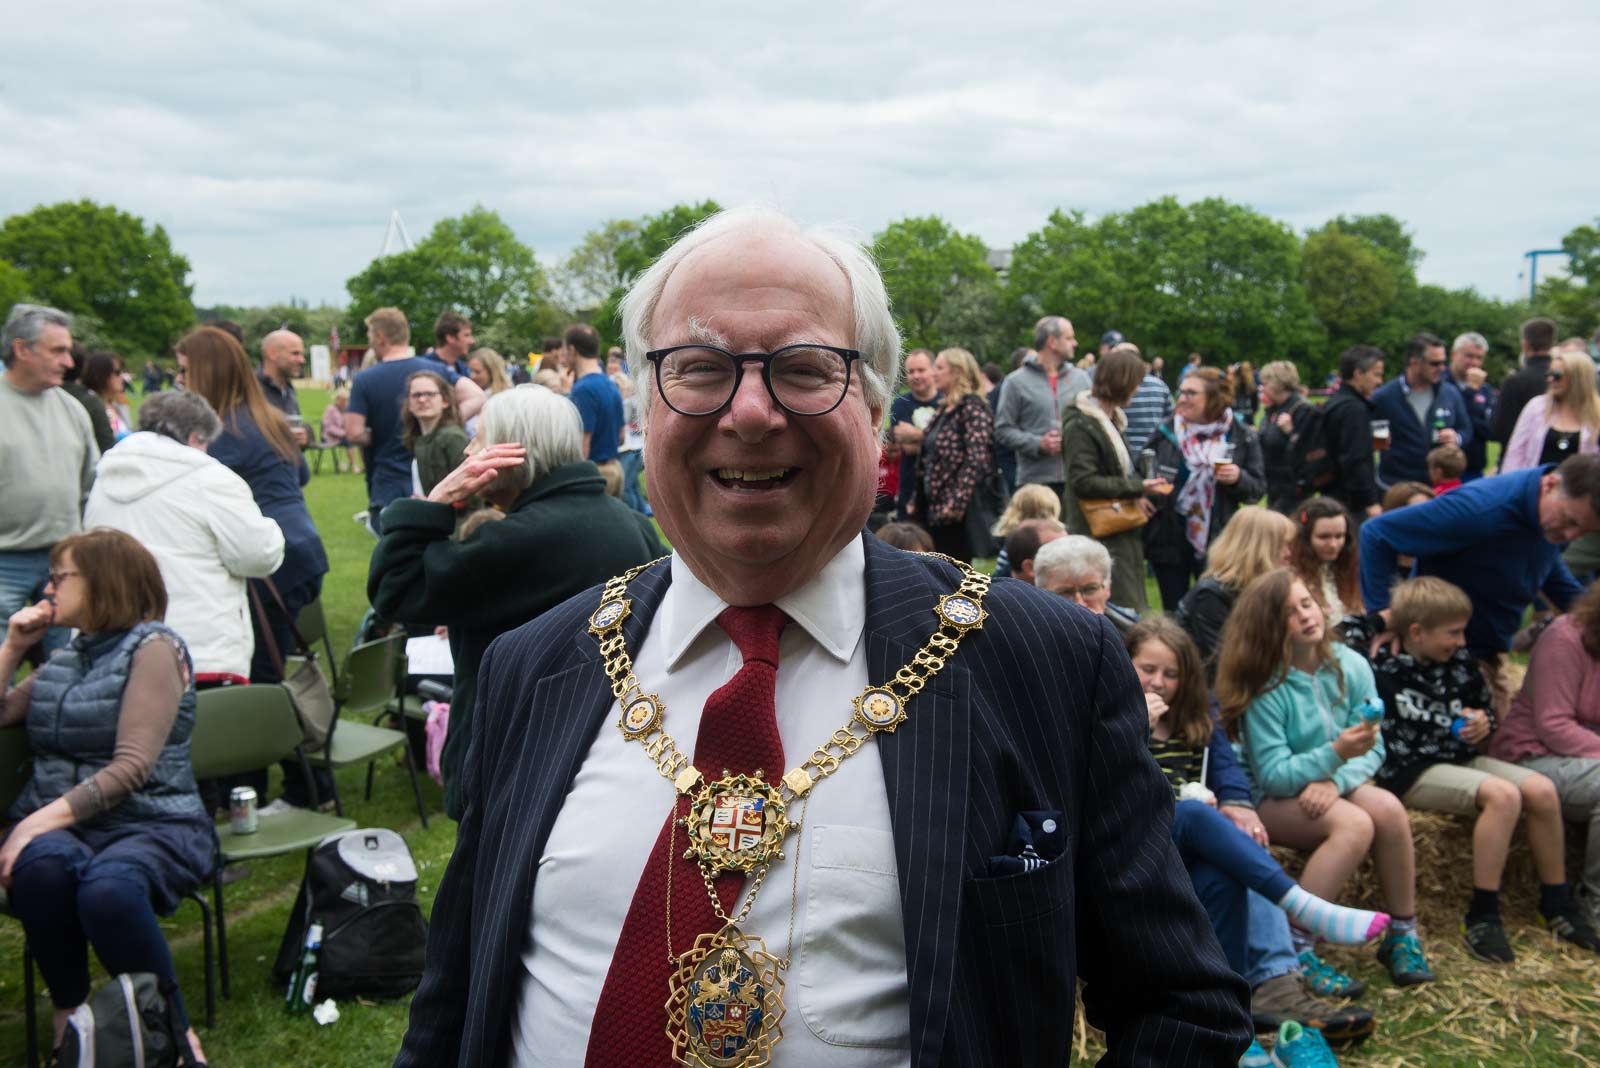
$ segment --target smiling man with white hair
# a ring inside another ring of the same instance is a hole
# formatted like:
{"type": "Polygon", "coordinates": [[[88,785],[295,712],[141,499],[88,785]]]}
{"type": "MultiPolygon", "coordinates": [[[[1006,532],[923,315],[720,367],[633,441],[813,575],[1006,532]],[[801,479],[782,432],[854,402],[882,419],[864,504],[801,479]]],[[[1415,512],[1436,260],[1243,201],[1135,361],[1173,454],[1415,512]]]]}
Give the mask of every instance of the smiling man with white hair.
{"type": "MultiPolygon", "coordinates": [[[[637,280],[621,306],[629,358],[645,405],[649,499],[675,550],[671,559],[625,571],[495,642],[483,656],[476,739],[464,770],[466,814],[433,911],[427,966],[397,1064],[792,1066],[1060,1064],[1070,1055],[1076,970],[1081,966],[1090,1021],[1103,1029],[1119,1063],[1233,1064],[1249,1041],[1243,984],[1229,973],[1169,840],[1170,789],[1143,752],[1146,721],[1138,684],[1113,627],[1020,583],[998,583],[944,558],[900,552],[863,533],[876,487],[880,429],[896,377],[898,338],[880,277],[861,246],[759,208],[722,212],[683,237],[637,280]],[[1052,649],[1020,666],[1016,648],[1052,649]]],[[[491,471],[488,449],[463,467],[491,471]]]]}

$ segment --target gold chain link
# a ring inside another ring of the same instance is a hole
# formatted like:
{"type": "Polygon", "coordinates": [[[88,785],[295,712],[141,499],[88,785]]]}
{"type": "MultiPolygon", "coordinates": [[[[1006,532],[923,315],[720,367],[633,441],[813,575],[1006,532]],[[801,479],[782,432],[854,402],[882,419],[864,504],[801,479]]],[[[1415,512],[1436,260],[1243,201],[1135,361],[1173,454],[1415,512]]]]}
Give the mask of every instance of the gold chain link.
{"type": "MultiPolygon", "coordinates": [[[[709,791],[711,784],[698,774],[684,775],[693,766],[661,724],[658,698],[643,692],[622,635],[624,610],[606,627],[594,629],[613,693],[626,717],[629,706],[647,698],[659,710],[648,730],[628,736],[639,741],[659,772],[681,794],[709,791]]],[[[957,624],[936,610],[939,624],[921,648],[881,687],[868,687],[863,696],[876,690],[892,694],[903,708],[954,655],[967,632],[981,625],[981,609],[991,578],[944,554],[930,553],[958,567],[964,576],[953,596],[968,599],[980,614],[973,624],[957,624]]],[[[812,784],[834,774],[845,760],[854,755],[874,732],[853,717],[795,769],[784,776],[778,789],[786,804],[803,795],[800,809],[803,817],[812,784]],[[796,781],[803,787],[797,794],[793,786],[796,781]]],[[[715,888],[716,873],[703,856],[698,864],[716,917],[737,928],[748,916],[771,866],[762,863],[750,871],[754,878],[735,917],[728,917],[715,888]]],[[[600,603],[628,606],[627,589],[633,579],[665,557],[632,569],[606,582],[600,603]]],[[[669,962],[675,964],[671,926],[671,893],[675,856],[675,829],[680,819],[674,815],[668,846],[666,929],[669,962]]],[[[792,880],[788,947],[780,965],[787,970],[792,954],[798,879],[798,860],[792,880]]]]}

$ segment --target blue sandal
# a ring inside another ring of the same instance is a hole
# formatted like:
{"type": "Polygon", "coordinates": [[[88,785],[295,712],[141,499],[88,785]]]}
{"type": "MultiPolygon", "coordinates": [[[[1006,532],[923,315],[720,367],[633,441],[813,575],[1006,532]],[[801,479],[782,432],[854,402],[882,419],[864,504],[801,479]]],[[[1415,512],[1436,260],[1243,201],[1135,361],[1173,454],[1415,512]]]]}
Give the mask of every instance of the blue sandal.
{"type": "Polygon", "coordinates": [[[1339,971],[1320,959],[1313,949],[1300,952],[1298,958],[1306,984],[1314,993],[1324,997],[1357,998],[1366,990],[1366,982],[1339,971]]]}

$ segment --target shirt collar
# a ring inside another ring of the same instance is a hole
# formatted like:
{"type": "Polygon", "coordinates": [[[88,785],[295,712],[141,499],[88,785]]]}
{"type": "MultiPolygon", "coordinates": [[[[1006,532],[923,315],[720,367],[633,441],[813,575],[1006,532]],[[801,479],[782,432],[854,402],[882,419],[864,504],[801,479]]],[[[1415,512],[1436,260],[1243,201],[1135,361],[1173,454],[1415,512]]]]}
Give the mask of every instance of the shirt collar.
{"type": "MultiPolygon", "coordinates": [[[[775,603],[833,658],[846,663],[851,659],[865,626],[865,556],[861,537],[853,537],[812,580],[775,603]]],[[[694,642],[729,605],[695,576],[679,554],[674,553],[671,562],[672,580],[657,614],[659,636],[666,641],[665,658],[667,669],[673,671],[694,642]]]]}

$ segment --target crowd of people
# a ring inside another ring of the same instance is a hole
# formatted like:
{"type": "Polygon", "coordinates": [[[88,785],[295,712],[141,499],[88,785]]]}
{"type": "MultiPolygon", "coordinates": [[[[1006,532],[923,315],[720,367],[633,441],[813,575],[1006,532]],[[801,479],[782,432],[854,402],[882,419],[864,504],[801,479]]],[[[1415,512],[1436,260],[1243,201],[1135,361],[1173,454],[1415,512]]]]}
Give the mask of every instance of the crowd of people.
{"type": "MultiPolygon", "coordinates": [[[[1384,383],[1387,354],[1358,344],[1340,355],[1337,389],[1311,397],[1290,361],[1221,367],[1190,357],[1174,385],[1117,330],[1081,359],[1071,320],[1041,318],[1007,374],[960,348],[901,351],[871,262],[854,247],[800,230],[780,216],[725,212],[675,246],[641,278],[622,307],[628,348],[605,351],[593,326],[574,323],[534,365],[476,346],[471,321],[447,310],[435,320],[432,347],[415,355],[409,315],[380,307],[366,316],[367,356],[341,373],[318,427],[301,417],[304,340],[288,329],[261,340],[258,365],[230,323],[196,325],[175,344],[174,385],[147,375],[135,419],[116,353],[84,353],[65,313],[18,304],[5,320],[0,383],[0,724],[27,723],[35,765],[0,849],[0,875],[56,1004],[57,1036],[88,991],[87,946],[113,969],[176,980],[156,918],[212,874],[211,820],[229,783],[197,783],[188,765],[197,691],[281,680],[299,614],[323,593],[328,551],[306,505],[307,449],[342,448],[366,487],[373,625],[445,629],[455,663],[441,762],[447,813],[463,823],[402,1064],[527,1045],[560,1007],[537,992],[550,968],[576,968],[592,1003],[611,1004],[615,971],[549,919],[550,902],[579,896],[606,849],[579,844],[610,789],[648,805],[627,741],[655,737],[653,757],[689,804],[688,756],[661,742],[666,705],[704,707],[702,747],[728,670],[797,662],[826,690],[852,691],[927,637],[860,638],[869,618],[909,626],[891,601],[956,580],[993,556],[993,580],[962,589],[984,633],[945,614],[941,658],[972,649],[980,674],[942,680],[924,696],[868,686],[855,720],[873,731],[871,695],[892,698],[901,718],[948,701],[1012,727],[973,744],[973,774],[1021,759],[1005,748],[1035,730],[1043,755],[1014,828],[988,782],[973,824],[994,827],[989,877],[972,877],[978,908],[996,923],[1041,922],[1072,890],[987,898],[989,878],[1035,879],[1060,852],[1059,820],[1101,819],[1152,871],[1170,854],[1188,880],[1146,875],[1165,914],[1158,950],[1193,968],[1210,1042],[1228,1038],[1231,999],[1245,986],[1256,1029],[1279,1035],[1276,1063],[1255,1045],[1240,1064],[1294,1063],[1295,1050],[1363,1040],[1377,1026],[1363,988],[1317,953],[1319,943],[1376,945],[1398,986],[1434,978],[1419,928],[1411,809],[1474,819],[1470,898],[1461,903],[1465,945],[1490,964],[1514,960],[1498,897],[1514,833],[1524,825],[1538,880],[1538,918],[1558,940],[1600,953],[1600,388],[1581,339],[1555,344],[1555,324],[1536,318],[1523,326],[1520,366],[1497,390],[1482,367],[1488,344],[1466,332],[1449,345],[1426,332],[1405,346],[1401,375],[1384,383]],[[542,833],[571,865],[515,890],[534,910],[519,1023],[463,1022],[465,929],[455,912],[498,908],[496,859],[531,847],[510,839],[506,808],[539,804],[542,833]],[[1118,731],[1109,819],[1065,810],[1048,786],[1081,760],[1094,726],[1009,721],[1023,692],[1079,693],[1082,663],[1110,655],[1116,680],[1084,706],[1106,708],[1118,731]],[[635,621],[599,647],[642,641],[635,664],[566,659],[605,633],[601,612],[579,596],[617,576],[643,574],[635,621]],[[550,796],[507,793],[513,760],[580,760],[595,733],[553,710],[595,700],[622,718],[550,796]],[[1007,636],[1042,627],[1061,638],[1062,659],[1027,679],[1005,677],[1007,636]],[[746,645],[729,613],[781,608],[768,644],[746,645]],[[1370,854],[1381,911],[1340,904],[1370,854]],[[1566,870],[1565,820],[1586,827],[1584,868],[1566,870]],[[1287,845],[1305,858],[1292,876],[1266,850],[1287,845]],[[551,727],[506,718],[509,707],[544,709],[551,727]]],[[[807,864],[834,863],[907,879],[893,784],[928,754],[871,733],[817,752],[829,776],[869,736],[885,747],[883,776],[847,774],[825,797],[807,864]]],[[[636,913],[685,878],[714,892],[729,876],[650,860],[636,893],[598,896],[584,937],[606,949],[633,944],[636,913]]],[[[1051,971],[1090,978],[1091,1015],[1113,1041],[1141,1041],[1093,992],[1124,985],[1107,960],[1052,961],[1051,971]]],[[[872,943],[917,1015],[929,973],[872,943]]],[[[329,795],[296,761],[274,805],[314,807],[329,795]]],[[[551,1033],[595,1063],[600,1033],[569,1021],[551,1033]]],[[[841,1030],[844,1044],[919,1040],[841,1030]]],[[[801,706],[778,674],[777,708],[801,706]]]]}
{"type": "Polygon", "coordinates": [[[1373,1030],[1370,1011],[1334,1001],[1360,993],[1361,981],[1334,969],[1315,952],[1326,933],[1281,908],[1286,878],[1250,840],[1288,845],[1308,856],[1297,887],[1319,903],[1336,901],[1363,859],[1372,854],[1386,913],[1338,913],[1379,944],[1378,957],[1402,987],[1434,978],[1416,927],[1416,876],[1409,808],[1475,818],[1470,900],[1463,902],[1462,933],[1471,955],[1492,963],[1515,959],[1498,908],[1502,874],[1517,824],[1524,823],[1538,879],[1539,920],[1561,940],[1600,953],[1600,694],[1582,689],[1600,667],[1595,542],[1600,526],[1600,409],[1595,366],[1581,338],[1554,345],[1554,323],[1540,318],[1524,324],[1521,366],[1497,392],[1482,369],[1488,342],[1468,332],[1450,346],[1423,332],[1406,346],[1403,375],[1384,384],[1385,352],[1359,345],[1341,354],[1338,386],[1323,404],[1308,398],[1292,362],[1183,367],[1175,395],[1122,334],[1108,333],[1099,352],[1077,361],[1071,322],[1046,316],[1009,376],[988,376],[993,420],[967,419],[960,449],[933,449],[949,409],[944,378],[921,367],[962,366],[965,351],[911,352],[896,412],[932,411],[926,419],[893,417],[883,468],[900,478],[898,493],[879,493],[879,537],[901,548],[971,557],[979,543],[939,537],[965,516],[952,484],[970,490],[1006,448],[1018,457],[1020,485],[992,534],[1000,540],[996,574],[1019,578],[1106,616],[1123,635],[1150,702],[1150,748],[1175,788],[1174,837],[1234,970],[1250,979],[1257,1024],[1290,1017],[1347,1041],[1373,1030]],[[1585,866],[1572,892],[1565,867],[1564,817],[1586,830],[1585,866]],[[1205,806],[1232,819],[1234,836],[1189,816],[1205,806]],[[1530,644],[1537,654],[1516,680],[1507,653],[1530,644]],[[1260,404],[1242,405],[1238,391],[1255,384],[1260,404]],[[1498,466],[1489,466],[1489,440],[1502,444],[1498,466]],[[1147,603],[1147,576],[1164,612],[1147,603]]]}

